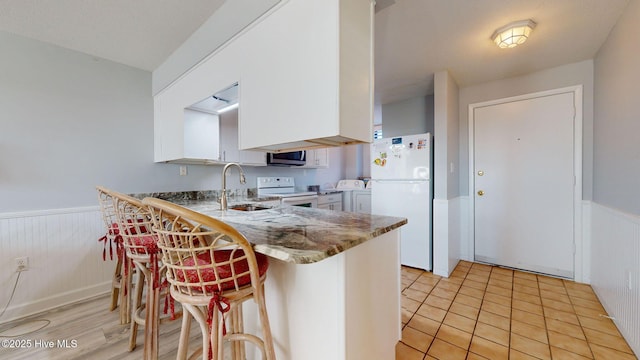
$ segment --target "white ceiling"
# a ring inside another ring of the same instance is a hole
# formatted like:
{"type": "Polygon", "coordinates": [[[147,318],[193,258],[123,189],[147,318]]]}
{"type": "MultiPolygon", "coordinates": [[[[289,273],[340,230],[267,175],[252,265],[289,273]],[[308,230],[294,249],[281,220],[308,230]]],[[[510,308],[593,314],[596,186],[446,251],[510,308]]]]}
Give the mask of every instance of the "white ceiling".
{"type": "Polygon", "coordinates": [[[626,6],[629,0],[396,0],[394,4],[376,13],[376,47],[375,51],[377,100],[386,103],[419,95],[433,93],[433,73],[447,69],[460,86],[465,86],[523,74],[547,68],[593,58],[626,6]],[[537,25],[527,43],[512,49],[500,49],[489,39],[496,29],[511,22],[531,18],[537,25]]]}
{"type": "MultiPolygon", "coordinates": [[[[375,32],[376,100],[385,103],[433,93],[433,72],[448,69],[459,85],[464,86],[527,73],[546,68],[593,58],[624,9],[629,0],[378,0],[380,7],[376,14],[375,32]],[[510,22],[531,18],[538,24],[527,43],[514,49],[498,49],[489,38],[495,29],[510,22]]],[[[206,20],[220,7],[224,0],[88,0],[0,0],[0,30],[39,40],[150,71],[155,69],[206,20]]]]}
{"type": "Polygon", "coordinates": [[[224,0],[23,0],[0,0],[0,30],[20,35],[149,71],[153,71],[224,3],[224,0]]]}

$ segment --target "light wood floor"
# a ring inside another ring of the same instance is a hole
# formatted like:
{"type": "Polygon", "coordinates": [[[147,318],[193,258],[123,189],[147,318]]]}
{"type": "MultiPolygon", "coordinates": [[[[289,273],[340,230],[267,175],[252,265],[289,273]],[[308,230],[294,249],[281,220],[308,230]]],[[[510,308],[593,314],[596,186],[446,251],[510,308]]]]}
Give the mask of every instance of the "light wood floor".
{"type": "MultiPolygon", "coordinates": [[[[0,340],[4,346],[0,346],[0,359],[22,360],[45,359],[55,360],[84,359],[101,359],[126,360],[141,359],[143,355],[143,344],[144,336],[142,327],[138,330],[137,347],[133,352],[128,352],[129,325],[120,325],[118,311],[108,312],[109,297],[106,295],[83,302],[59,308],[40,315],[31,317],[21,321],[19,326],[8,330],[6,325],[0,327],[3,336],[0,340]],[[15,340],[22,340],[31,342],[30,348],[15,349],[7,348],[5,342],[15,340]],[[74,339],[77,343],[77,348],[57,347],[57,340],[67,340],[71,346],[74,339]],[[50,349],[37,346],[36,341],[53,341],[56,345],[50,349]],[[25,335],[20,335],[39,328],[44,323],[37,319],[45,319],[50,321],[49,325],[38,331],[25,335]],[[19,335],[12,338],[6,336],[19,335]]],[[[164,323],[160,325],[160,338],[159,359],[175,359],[180,331],[181,321],[179,317],[177,320],[164,323]]],[[[192,320],[191,342],[193,349],[197,348],[201,342],[200,332],[196,322],[192,320]]]]}

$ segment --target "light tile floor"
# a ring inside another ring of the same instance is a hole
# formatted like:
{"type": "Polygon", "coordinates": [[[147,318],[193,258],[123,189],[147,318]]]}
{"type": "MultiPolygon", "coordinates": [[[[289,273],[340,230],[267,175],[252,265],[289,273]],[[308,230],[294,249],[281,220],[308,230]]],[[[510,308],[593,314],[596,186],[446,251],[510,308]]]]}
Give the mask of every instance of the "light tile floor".
{"type": "Polygon", "coordinates": [[[402,267],[402,341],[396,346],[396,360],[463,359],[594,359],[637,359],[611,320],[602,316],[607,314],[590,286],[556,278],[481,264],[461,261],[449,278],[442,278],[429,272],[406,267],[402,267]]]}

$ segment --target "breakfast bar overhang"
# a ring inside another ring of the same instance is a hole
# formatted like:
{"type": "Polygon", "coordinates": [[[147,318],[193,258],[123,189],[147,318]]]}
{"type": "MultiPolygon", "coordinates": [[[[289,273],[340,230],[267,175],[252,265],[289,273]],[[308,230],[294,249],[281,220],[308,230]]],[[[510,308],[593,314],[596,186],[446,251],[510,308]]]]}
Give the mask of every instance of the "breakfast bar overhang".
{"type": "MultiPolygon", "coordinates": [[[[255,211],[219,210],[219,204],[211,201],[182,201],[178,204],[226,222],[241,232],[254,246],[255,251],[270,256],[270,262],[265,289],[267,307],[278,360],[322,360],[395,359],[395,347],[401,336],[400,293],[400,227],[408,221],[402,218],[284,206],[266,210],[255,211]]],[[[257,315],[251,305],[244,309],[245,326],[257,328],[257,315]]],[[[251,346],[247,346],[248,359],[259,359],[261,354],[254,354],[251,346]]]]}

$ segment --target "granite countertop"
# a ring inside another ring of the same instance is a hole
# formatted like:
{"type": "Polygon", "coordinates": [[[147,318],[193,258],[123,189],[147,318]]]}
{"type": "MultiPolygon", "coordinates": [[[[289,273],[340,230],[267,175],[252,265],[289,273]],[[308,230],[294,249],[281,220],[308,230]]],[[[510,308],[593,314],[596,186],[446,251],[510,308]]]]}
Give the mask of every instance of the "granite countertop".
{"type": "Polygon", "coordinates": [[[281,206],[265,210],[249,211],[230,210],[223,211],[219,209],[219,202],[211,200],[173,200],[174,203],[223,221],[233,226],[247,238],[254,246],[255,251],[286,262],[304,264],[317,262],[337,254],[399,227],[407,223],[407,218],[392,217],[291,206],[281,206]]]}

